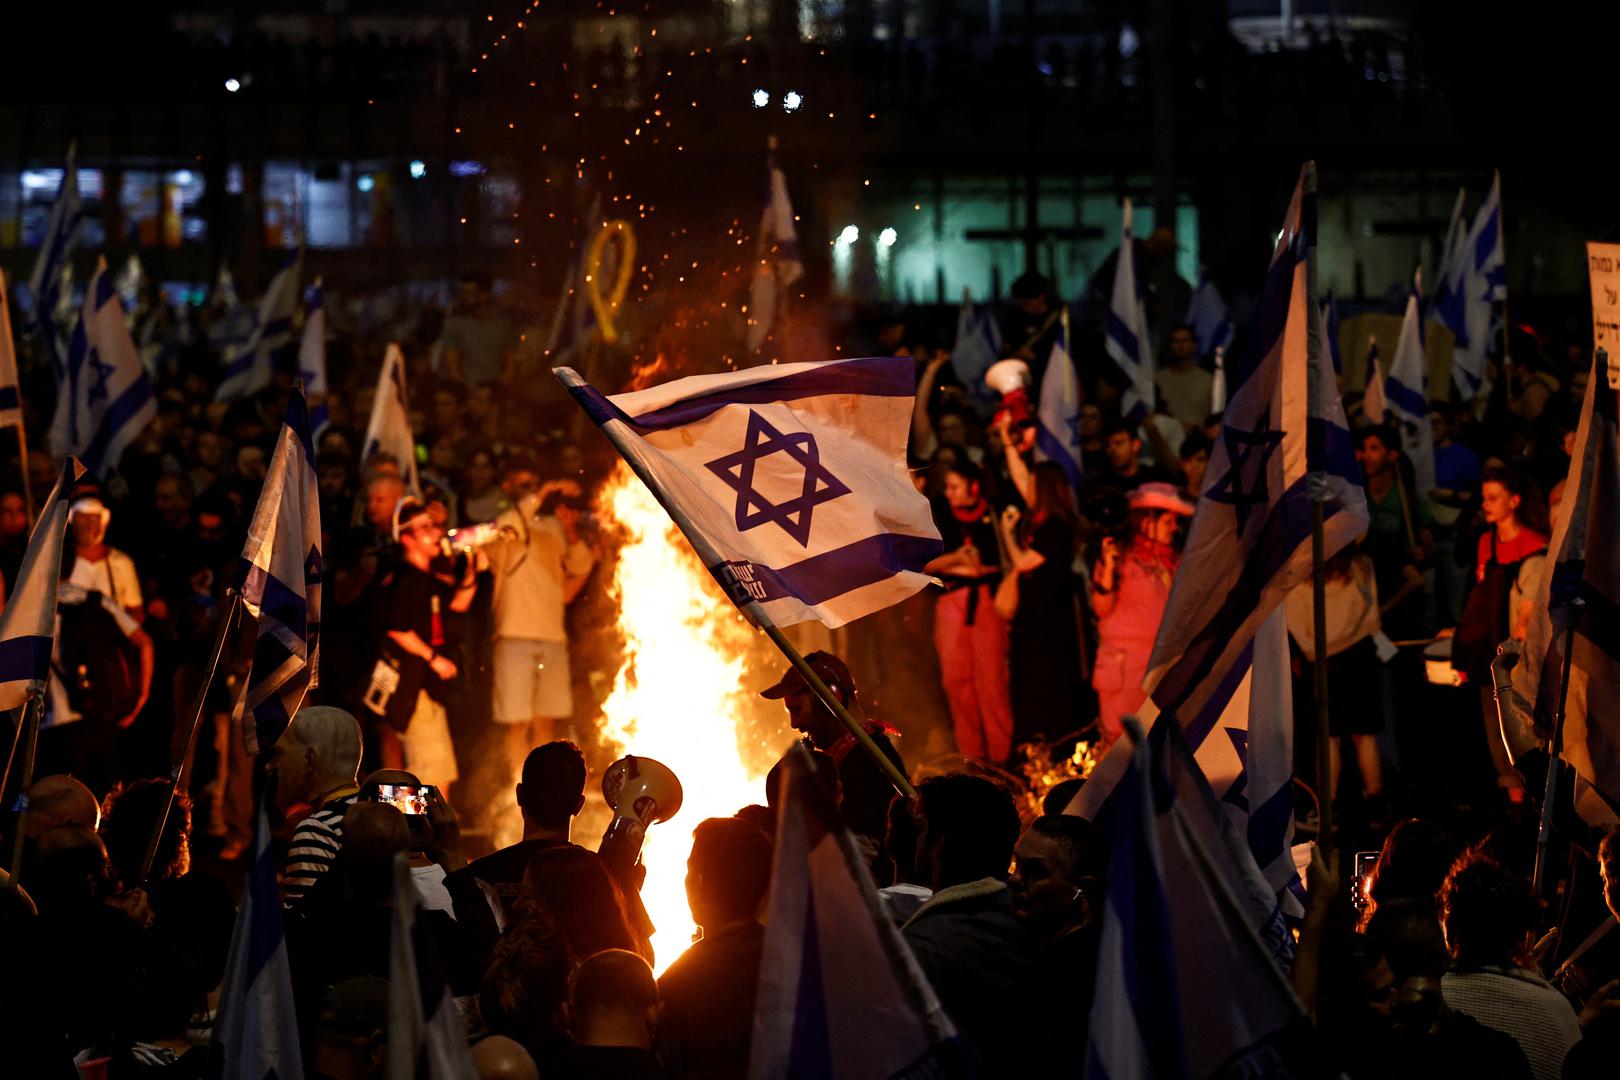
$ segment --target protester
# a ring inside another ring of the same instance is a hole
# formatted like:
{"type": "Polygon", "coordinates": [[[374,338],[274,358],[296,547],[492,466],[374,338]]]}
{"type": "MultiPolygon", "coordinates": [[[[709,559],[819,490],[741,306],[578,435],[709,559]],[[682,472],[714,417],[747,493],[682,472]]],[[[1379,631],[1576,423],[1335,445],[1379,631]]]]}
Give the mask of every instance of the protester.
{"type": "Polygon", "coordinates": [[[654,1037],[661,1011],[659,989],[645,960],[633,952],[620,949],[598,951],[581,962],[569,984],[568,1011],[574,1042],[560,1074],[587,1080],[656,1080],[666,1075],[654,1053],[654,1037]]]}
{"type": "Polygon", "coordinates": [[[358,773],[361,756],[360,726],[348,712],[327,705],[301,709],[271,749],[269,768],[278,807],[291,818],[300,808],[311,812],[299,819],[291,840],[282,891],[289,907],[296,906],[330,868],[342,847],[346,813],[359,796],[358,773]]]}
{"type": "Polygon", "coordinates": [[[1198,364],[1198,339],[1192,327],[1182,324],[1171,328],[1169,335],[1169,363],[1156,369],[1155,379],[1159,400],[1168,414],[1182,423],[1189,431],[1201,427],[1210,413],[1212,374],[1198,364]]]}

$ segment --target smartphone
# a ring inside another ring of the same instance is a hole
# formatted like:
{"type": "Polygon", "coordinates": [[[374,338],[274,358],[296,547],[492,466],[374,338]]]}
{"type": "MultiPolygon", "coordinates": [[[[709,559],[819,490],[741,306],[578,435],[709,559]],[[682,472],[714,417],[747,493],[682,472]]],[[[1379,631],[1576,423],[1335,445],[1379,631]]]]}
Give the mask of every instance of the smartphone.
{"type": "Polygon", "coordinates": [[[391,784],[384,783],[377,785],[376,801],[393,806],[408,817],[412,816],[425,817],[432,799],[437,793],[435,788],[431,785],[391,784]]]}
{"type": "Polygon", "coordinates": [[[1378,863],[1380,853],[1376,851],[1358,851],[1354,857],[1354,872],[1352,884],[1352,901],[1357,910],[1363,909],[1371,903],[1369,890],[1371,886],[1371,876],[1378,863]]]}

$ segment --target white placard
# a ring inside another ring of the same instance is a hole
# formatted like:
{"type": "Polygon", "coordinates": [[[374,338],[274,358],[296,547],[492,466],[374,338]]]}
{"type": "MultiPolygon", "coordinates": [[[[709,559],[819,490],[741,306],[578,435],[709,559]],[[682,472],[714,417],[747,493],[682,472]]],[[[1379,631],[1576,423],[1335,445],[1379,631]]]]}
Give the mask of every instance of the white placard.
{"type": "Polygon", "coordinates": [[[1606,356],[1608,385],[1611,389],[1620,390],[1620,244],[1588,242],[1587,246],[1593,315],[1594,349],[1606,356]]]}

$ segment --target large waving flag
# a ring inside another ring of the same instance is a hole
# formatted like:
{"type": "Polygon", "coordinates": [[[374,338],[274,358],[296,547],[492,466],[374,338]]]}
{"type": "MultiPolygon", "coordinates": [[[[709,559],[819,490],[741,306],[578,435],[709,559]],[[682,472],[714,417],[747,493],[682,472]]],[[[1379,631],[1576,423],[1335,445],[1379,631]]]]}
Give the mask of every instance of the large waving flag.
{"type": "Polygon", "coordinates": [[[1259,879],[1175,724],[1156,724],[1148,734],[1119,742],[1131,752],[1127,770],[1095,821],[1109,840],[1110,863],[1085,1075],[1090,1080],[1180,1080],[1187,1077],[1300,1077],[1325,1075],[1310,1049],[1315,1037],[1277,959],[1285,954],[1289,935],[1264,882],[1259,879]]]}
{"type": "Polygon", "coordinates": [[[396,457],[409,493],[420,494],[414,439],[410,426],[404,357],[398,343],[389,343],[375,393],[361,456],[362,467],[374,453],[383,452],[396,457]]]}
{"type": "Polygon", "coordinates": [[[1394,359],[1384,385],[1387,419],[1399,430],[1403,450],[1412,463],[1418,491],[1425,497],[1436,486],[1433,439],[1429,418],[1428,381],[1428,364],[1417,287],[1408,298],[1394,359]]]}
{"type": "Polygon", "coordinates": [[[240,593],[243,605],[258,623],[253,661],[234,708],[237,721],[251,715],[253,722],[244,724],[244,739],[250,755],[275,743],[316,681],[323,570],[318,490],[309,415],[303,393],[295,390],[248,532],[242,558],[240,593]]]}
{"type": "Polygon", "coordinates": [[[1227,305],[1212,281],[1205,277],[1191,295],[1184,320],[1192,329],[1198,340],[1199,355],[1206,358],[1214,355],[1216,349],[1230,350],[1234,334],[1234,330],[1227,305]]]}
{"type": "Polygon", "coordinates": [[[215,395],[215,401],[233,401],[262,391],[271,384],[276,355],[291,346],[293,339],[293,323],[298,301],[302,261],[301,254],[294,256],[272,279],[260,303],[252,331],[238,347],[226,353],[228,357],[222,379],[215,395]]]}
{"type": "Polygon", "coordinates": [[[1083,473],[1080,432],[1081,388],[1068,345],[1069,327],[1065,312],[1059,336],[1054,342],[1041,384],[1037,414],[1037,433],[1035,453],[1038,460],[1055,462],[1062,467],[1072,487],[1079,489],[1083,473]]]}
{"type": "Polygon", "coordinates": [[[953,1027],[899,931],[885,913],[865,864],[825,790],[814,778],[808,755],[796,747],[786,761],[748,1073],[750,1080],[774,1080],[785,1077],[946,1078],[965,1074],[964,1052],[953,1027]]]}
{"type": "Polygon", "coordinates": [[[59,397],[50,435],[51,450],[55,455],[77,454],[87,469],[98,476],[117,464],[124,450],[156,415],[156,395],[131,337],[109,273],[102,264],[87,289],[84,302],[69,345],[64,381],[59,385],[59,397]]]}
{"type": "Polygon", "coordinates": [[[1001,332],[992,307],[988,305],[976,310],[972,304],[969,291],[964,289],[951,356],[952,368],[958,379],[971,395],[984,394],[983,377],[988,368],[1001,358],[1002,343],[1001,332]]]}
{"type": "Polygon", "coordinates": [[[768,193],[758,236],[756,263],[750,289],[750,301],[747,317],[747,346],[750,352],[760,351],[771,331],[784,291],[803,277],[803,270],[792,205],[789,199],[785,177],[776,160],[775,142],[772,138],[768,159],[768,193]]]}
{"type": "Polygon", "coordinates": [[[817,618],[832,628],[904,599],[934,580],[920,571],[942,546],[926,500],[913,486],[904,458],[915,388],[915,367],[909,358],[871,358],[758,367],[730,373],[686,377],[646,390],[604,397],[569,368],[558,369],[557,375],[680,525],[707,566],[740,607],[756,603],[777,626],[817,618]]]}
{"type": "Polygon", "coordinates": [[[460,1080],[478,1075],[469,1052],[465,1025],[451,993],[446,966],[431,935],[419,919],[418,895],[404,853],[395,856],[390,946],[388,1060],[388,1080],[460,1080]]]}
{"type": "Polygon", "coordinates": [[[1148,333],[1142,284],[1135,266],[1131,200],[1124,199],[1122,228],[1105,331],[1105,349],[1124,375],[1126,382],[1121,399],[1121,412],[1129,420],[1138,420],[1152,412],[1155,404],[1154,360],[1148,333]]]}
{"type": "Polygon", "coordinates": [[[1604,331],[1598,330],[1599,345],[1583,403],[1564,498],[1559,507],[1548,552],[1553,572],[1544,575],[1532,611],[1523,660],[1513,671],[1514,688],[1535,704],[1538,724],[1552,731],[1567,662],[1569,674],[1561,754],[1578,776],[1576,806],[1592,824],[1613,824],[1620,809],[1620,714],[1613,703],[1620,698],[1620,393],[1610,386],[1605,368],[1604,331]]]}
{"type": "Polygon", "coordinates": [[[257,815],[252,859],[233,932],[213,1037],[223,1060],[222,1080],[303,1080],[303,1066],[274,856],[267,810],[261,805],[257,815]]]}
{"type": "Polygon", "coordinates": [[[32,301],[32,325],[44,341],[60,382],[66,363],[65,349],[60,345],[63,328],[56,324],[55,315],[64,300],[64,281],[71,285],[71,257],[78,244],[84,216],[78,185],[76,158],[76,143],[70,143],[61,181],[29,282],[32,301]]]}
{"type": "Polygon", "coordinates": [[[20,382],[5,276],[0,272],[0,427],[19,426],[23,423],[20,382]]]}
{"type": "Polygon", "coordinates": [[[70,456],[33,530],[17,575],[14,591],[0,610],[0,710],[11,710],[24,704],[32,690],[42,692],[48,678],[56,624],[57,596],[68,513],[74,483],[85,473],[78,461],[70,456]]]}

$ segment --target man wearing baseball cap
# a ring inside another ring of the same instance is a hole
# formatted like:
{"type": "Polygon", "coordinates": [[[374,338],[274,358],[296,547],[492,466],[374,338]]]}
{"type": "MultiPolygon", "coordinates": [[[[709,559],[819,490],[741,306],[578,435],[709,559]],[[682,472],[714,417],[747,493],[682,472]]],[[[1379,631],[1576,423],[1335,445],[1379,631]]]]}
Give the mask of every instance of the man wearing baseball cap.
{"type": "MultiPolygon", "coordinates": [[[[842,799],[841,805],[846,823],[870,858],[882,849],[889,803],[897,792],[884,770],[860,746],[841,720],[818,698],[796,668],[789,666],[777,683],[761,692],[764,698],[784,701],[791,723],[815,748],[826,752],[838,765],[842,799]]],[[[882,752],[904,773],[905,765],[890,737],[899,733],[885,724],[866,719],[850,671],[842,659],[824,650],[805,655],[805,661],[845,707],[864,726],[882,752]]]]}

